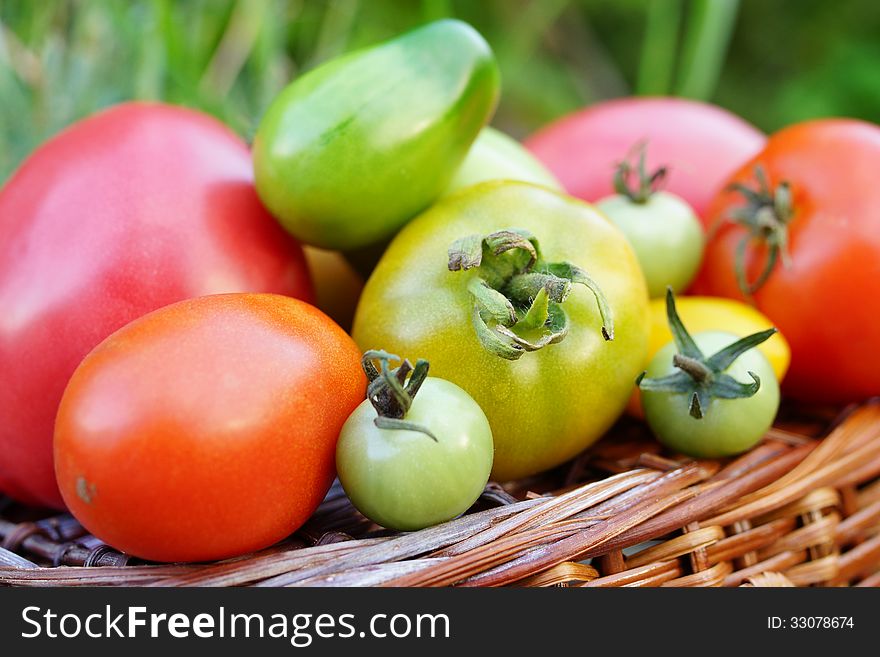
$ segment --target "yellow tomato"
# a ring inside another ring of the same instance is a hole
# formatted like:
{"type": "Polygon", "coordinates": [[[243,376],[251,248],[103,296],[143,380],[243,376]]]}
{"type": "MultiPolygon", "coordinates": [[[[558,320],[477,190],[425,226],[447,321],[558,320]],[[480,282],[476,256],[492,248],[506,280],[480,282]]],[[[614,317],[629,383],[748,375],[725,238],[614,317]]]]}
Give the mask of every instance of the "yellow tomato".
{"type": "MultiPolygon", "coordinates": [[[[744,336],[773,327],[772,322],[755,308],[740,302],[723,298],[703,296],[682,296],[676,298],[676,308],[683,323],[691,334],[711,330],[721,330],[744,336]]],[[[659,349],[672,340],[667,321],[665,299],[659,298],[651,301],[649,314],[651,325],[647,363],[659,349]]],[[[790,348],[782,333],[778,333],[757,347],[769,361],[777,378],[781,382],[787,371],[790,361],[790,348]]],[[[637,389],[629,401],[627,409],[630,414],[641,417],[641,408],[637,389]]]]}

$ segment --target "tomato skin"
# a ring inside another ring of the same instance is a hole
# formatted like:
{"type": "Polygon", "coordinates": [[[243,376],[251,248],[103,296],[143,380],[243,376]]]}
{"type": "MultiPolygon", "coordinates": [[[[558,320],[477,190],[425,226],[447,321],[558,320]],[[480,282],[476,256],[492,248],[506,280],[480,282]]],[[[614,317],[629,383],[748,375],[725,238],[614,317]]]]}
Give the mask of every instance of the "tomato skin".
{"type": "MultiPolygon", "coordinates": [[[[641,390],[642,400],[646,420],[660,442],[671,449],[697,458],[718,458],[743,452],[755,445],[771,427],[777,412],[780,398],[779,387],[771,365],[759,350],[751,349],[738,357],[725,372],[741,383],[751,383],[750,370],[760,377],[761,386],[752,397],[736,399],[713,399],[703,411],[705,415],[700,419],[692,418],[688,411],[690,400],[688,394],[641,390]]],[[[705,331],[693,334],[693,339],[707,357],[737,340],[740,336],[720,331],[705,331]]],[[[647,368],[647,377],[660,378],[678,371],[671,361],[676,351],[674,343],[670,342],[657,353],[647,368]]]]}
{"type": "MultiPolygon", "coordinates": [[[[797,124],[772,135],[763,151],[734,175],[730,182],[754,184],[754,167],[761,164],[772,186],[789,180],[793,197],[794,215],[788,226],[790,267],[778,263],[767,281],[753,296],[754,305],[776,325],[791,345],[792,363],[784,384],[785,395],[804,401],[842,403],[861,400],[880,393],[880,307],[880,212],[880,192],[874,176],[880,168],[880,127],[856,120],[828,119],[797,124]]],[[[743,300],[735,275],[735,248],[745,234],[744,229],[725,220],[733,208],[742,206],[742,199],[732,192],[723,192],[715,199],[710,216],[719,229],[708,245],[703,266],[694,288],[698,292],[743,300]]],[[[756,280],[763,264],[765,251],[756,246],[746,261],[749,280],[756,280]]]]}
{"type": "Polygon", "coordinates": [[[669,176],[664,189],[682,197],[704,221],[711,200],[733,171],[761,149],[766,139],[762,133],[738,117],[717,106],[691,100],[667,97],[630,97],[601,102],[570,114],[544,127],[525,141],[525,145],[541,160],[562,183],[567,192],[586,201],[594,202],[613,193],[612,174],[615,167],[639,141],[647,141],[648,170],[669,166],[669,176]]]}
{"type": "Polygon", "coordinates": [[[365,287],[355,318],[353,337],[365,349],[381,346],[397,354],[417,354],[430,362],[432,374],[458,384],[476,400],[489,419],[496,448],[492,477],[498,480],[514,479],[558,465],[594,442],[620,414],[644,363],[648,333],[646,288],[634,254],[622,233],[592,207],[551,190],[525,183],[505,181],[480,183],[446,199],[409,223],[394,239],[365,287]],[[474,234],[484,235],[510,227],[528,230],[539,239],[546,261],[568,261],[585,269],[601,286],[615,315],[615,340],[604,342],[594,297],[583,287],[577,285],[563,304],[571,328],[564,340],[510,362],[491,354],[481,345],[471,322],[474,304],[466,285],[478,271],[449,272],[447,250],[454,240],[474,234]]]}
{"type": "Polygon", "coordinates": [[[310,299],[312,292],[301,247],[281,230],[259,202],[253,186],[249,152],[245,144],[215,119],[190,110],[159,104],[132,103],[116,106],[74,125],[37,149],[0,191],[0,372],[0,483],[7,492],[27,502],[63,508],[53,473],[51,439],[57,405],[67,380],[84,355],[111,332],[148,311],[185,298],[218,292],[268,291],[310,299]]]}
{"type": "Polygon", "coordinates": [[[488,126],[481,131],[443,195],[445,196],[475,184],[491,180],[517,180],[545,186],[556,191],[563,191],[561,185],[544,165],[517,141],[504,133],[488,126]]]}
{"type": "Polygon", "coordinates": [[[329,249],[351,250],[382,242],[439,196],[466,155],[471,144],[494,111],[498,96],[499,76],[494,56],[486,41],[468,24],[447,18],[424,25],[391,40],[328,62],[295,80],[273,101],[261,122],[254,143],[254,165],[259,196],[287,230],[307,244],[329,249]]]}
{"type": "Polygon", "coordinates": [[[425,434],[413,431],[380,429],[373,423],[378,414],[368,399],[362,402],[348,419],[342,429],[337,447],[336,460],[340,482],[354,505],[361,513],[382,526],[403,531],[416,530],[450,520],[467,510],[482,493],[490,475],[493,457],[493,442],[488,420],[476,402],[461,388],[443,379],[428,376],[419,390],[405,419],[426,428],[437,438],[436,442],[425,434]]]}
{"type": "Polygon", "coordinates": [[[364,285],[364,279],[345,258],[341,253],[308,246],[304,246],[304,250],[315,292],[315,305],[333,319],[346,331],[350,331],[359,297],[364,285]]]}
{"type": "Polygon", "coordinates": [[[56,469],[61,493],[74,516],[100,539],[130,554],[157,561],[199,561],[230,557],[269,546],[297,529],[320,503],[333,481],[336,439],[346,418],[364,397],[366,380],[360,368],[360,350],[330,318],[304,302],[272,294],[224,294],[183,301],[145,315],[112,334],[86,357],[71,378],[60,405],[55,434],[56,469]]]}
{"type": "Polygon", "coordinates": [[[689,285],[699,269],[704,243],[703,231],[700,223],[690,206],[678,196],[662,191],[653,193],[644,203],[638,203],[619,193],[598,201],[595,207],[623,231],[636,253],[647,283],[649,296],[656,299],[665,295],[668,286],[678,293],[689,285]]]}

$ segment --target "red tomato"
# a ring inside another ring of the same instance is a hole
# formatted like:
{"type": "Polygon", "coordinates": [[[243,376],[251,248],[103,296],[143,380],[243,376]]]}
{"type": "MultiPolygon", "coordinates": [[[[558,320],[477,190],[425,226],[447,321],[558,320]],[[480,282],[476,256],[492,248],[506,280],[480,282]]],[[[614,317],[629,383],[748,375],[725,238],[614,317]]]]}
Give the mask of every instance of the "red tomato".
{"type": "Polygon", "coordinates": [[[754,127],[720,107],[686,99],[657,97],[633,97],[602,102],[570,114],[547,126],[526,140],[525,145],[551,170],[569,193],[591,203],[614,193],[612,180],[616,164],[625,158],[636,143],[646,140],[648,170],[668,165],[669,175],[663,188],[685,199],[700,217],[704,217],[713,196],[729,176],[743,163],[759,151],[765,142],[765,136],[754,127]]]}
{"type": "MultiPolygon", "coordinates": [[[[772,135],[763,151],[738,171],[730,182],[755,186],[755,166],[761,166],[772,189],[787,181],[790,186],[792,212],[786,228],[790,266],[777,261],[765,283],[754,294],[754,303],[784,335],[791,346],[792,362],[782,390],[790,396],[804,400],[831,402],[855,401],[880,393],[880,193],[876,178],[880,167],[880,127],[856,120],[831,119],[800,123],[772,135]]],[[[733,210],[745,207],[745,196],[735,191],[724,191],[715,200],[709,217],[720,226],[707,248],[696,289],[704,293],[743,299],[736,275],[737,247],[747,234],[746,228],[728,221],[733,210]]],[[[744,262],[748,283],[755,283],[767,263],[768,249],[751,239],[744,262]]]]}
{"type": "Polygon", "coordinates": [[[295,531],[319,505],[335,477],[335,447],[342,425],[365,396],[366,379],[361,369],[359,349],[346,333],[312,305],[276,294],[224,294],[175,303],[135,320],[106,339],[85,358],[72,376],[60,404],[55,433],[55,453],[58,482],[65,501],[76,518],[100,539],[130,554],[158,561],[188,561],[220,559],[267,547],[295,531]]]}
{"type": "Polygon", "coordinates": [[[273,220],[259,202],[252,183],[252,165],[248,147],[214,118],[186,109],[154,104],[133,103],[117,106],[76,124],[37,149],[0,191],[0,446],[0,488],[26,502],[62,507],[53,472],[51,438],[57,406],[67,380],[84,355],[114,330],[146,312],[181,299],[213,293],[241,291],[275,292],[310,299],[312,293],[302,250],[273,220]]]}

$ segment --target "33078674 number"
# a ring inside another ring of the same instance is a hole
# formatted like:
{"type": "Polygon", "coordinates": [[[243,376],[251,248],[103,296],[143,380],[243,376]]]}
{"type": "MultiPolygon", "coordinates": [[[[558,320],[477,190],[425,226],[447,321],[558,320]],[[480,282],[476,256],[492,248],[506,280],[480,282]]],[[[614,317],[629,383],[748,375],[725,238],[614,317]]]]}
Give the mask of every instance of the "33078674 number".
{"type": "Polygon", "coordinates": [[[854,625],[853,617],[837,616],[794,616],[789,618],[789,627],[792,629],[838,629],[847,628],[852,629],[854,625]]]}

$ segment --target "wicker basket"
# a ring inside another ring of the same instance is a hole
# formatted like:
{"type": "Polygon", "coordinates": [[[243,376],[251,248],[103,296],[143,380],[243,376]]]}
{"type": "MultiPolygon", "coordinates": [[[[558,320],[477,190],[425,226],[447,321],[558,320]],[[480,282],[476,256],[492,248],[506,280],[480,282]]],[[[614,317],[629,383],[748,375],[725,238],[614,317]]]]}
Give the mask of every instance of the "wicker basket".
{"type": "Polygon", "coordinates": [[[288,540],[260,553],[218,563],[169,565],[139,564],[90,537],[70,516],[40,517],[7,501],[0,511],[0,584],[32,586],[134,585],[139,586],[554,586],[880,586],[880,404],[876,400],[847,411],[838,418],[819,412],[787,409],[760,445],[733,461],[693,461],[664,454],[639,423],[623,421],[604,440],[572,462],[540,477],[502,487],[491,483],[470,513],[442,525],[406,535],[384,532],[358,514],[338,488],[334,488],[309,523],[288,540]]]}

